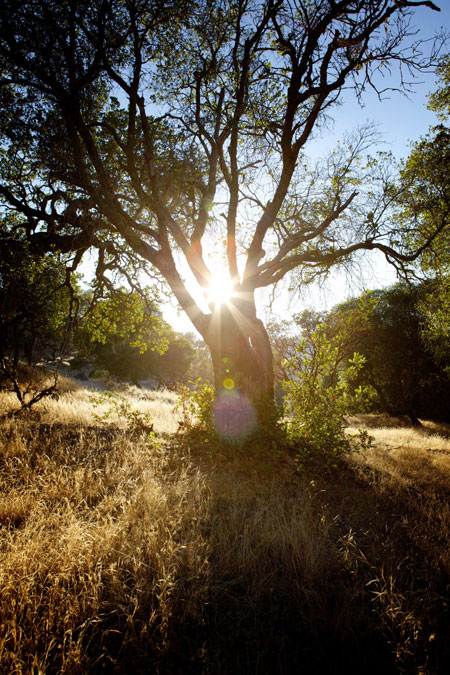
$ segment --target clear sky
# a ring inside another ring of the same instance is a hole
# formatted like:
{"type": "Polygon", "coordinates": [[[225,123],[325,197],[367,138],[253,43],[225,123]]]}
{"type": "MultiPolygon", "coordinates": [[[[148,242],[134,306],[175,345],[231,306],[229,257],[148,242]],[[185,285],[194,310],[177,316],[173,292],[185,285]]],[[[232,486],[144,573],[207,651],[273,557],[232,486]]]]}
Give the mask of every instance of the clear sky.
{"type": "MultiPolygon", "coordinates": [[[[348,131],[369,120],[378,126],[383,138],[383,143],[379,149],[390,150],[398,159],[409,155],[410,144],[426,133],[429,127],[437,123],[437,119],[434,113],[427,109],[427,95],[436,89],[436,80],[433,73],[421,73],[417,78],[414,85],[414,92],[407,97],[397,92],[386,94],[381,102],[372,90],[367,91],[363,98],[363,108],[356,100],[354,95],[350,92],[346,95],[343,105],[334,111],[333,116],[334,121],[328,133],[324,133],[321,139],[317,139],[310,149],[314,154],[321,155],[348,131]]],[[[358,293],[364,288],[378,288],[395,282],[395,274],[393,268],[386,263],[381,255],[373,257],[361,276],[352,279],[352,283],[341,274],[333,275],[323,288],[309,288],[298,297],[290,299],[286,284],[278,289],[277,298],[269,310],[261,308],[261,317],[264,321],[270,317],[282,319],[307,307],[313,307],[317,309],[328,309],[345,298],[358,293]]],[[[424,7],[416,9],[414,23],[420,31],[418,37],[429,38],[442,30],[450,31],[450,0],[434,0],[441,9],[439,13],[424,7]]],[[[194,330],[182,311],[178,316],[175,307],[166,306],[163,313],[176,329],[184,332],[194,330]]],[[[386,84],[396,82],[395,70],[391,79],[386,78],[386,84]]]]}

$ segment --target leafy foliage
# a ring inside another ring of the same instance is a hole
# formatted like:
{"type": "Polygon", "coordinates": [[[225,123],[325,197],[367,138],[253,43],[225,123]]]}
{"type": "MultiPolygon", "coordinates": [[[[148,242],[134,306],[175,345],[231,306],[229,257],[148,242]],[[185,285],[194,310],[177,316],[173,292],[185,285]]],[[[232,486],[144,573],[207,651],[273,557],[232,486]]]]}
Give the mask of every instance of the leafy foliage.
{"type": "Polygon", "coordinates": [[[2,238],[0,229],[0,350],[2,358],[9,358],[15,367],[20,359],[26,359],[30,365],[38,358],[51,358],[61,347],[66,336],[65,331],[69,321],[71,298],[71,290],[66,284],[66,273],[64,261],[51,253],[38,257],[31,254],[27,242],[18,236],[14,240],[2,238]]]}
{"type": "MultiPolygon", "coordinates": [[[[160,355],[167,351],[170,343],[174,338],[174,333],[169,325],[162,318],[151,291],[143,292],[130,291],[122,287],[107,292],[103,297],[96,301],[81,323],[78,338],[80,346],[85,354],[95,358],[97,368],[104,369],[113,375],[122,379],[135,381],[149,377],[160,377],[160,355]]],[[[85,300],[89,302],[90,299],[88,295],[85,300]]]]}
{"type": "Polygon", "coordinates": [[[426,276],[427,280],[420,290],[419,307],[423,322],[422,331],[425,340],[441,367],[448,368],[449,351],[448,344],[450,317],[450,147],[450,131],[448,127],[450,112],[450,57],[446,56],[442,61],[438,70],[439,82],[438,88],[430,97],[429,108],[437,113],[441,120],[441,124],[431,128],[428,134],[414,145],[410,154],[401,167],[400,180],[394,197],[399,208],[398,221],[401,227],[406,226],[405,242],[411,249],[425,244],[433,232],[440,231],[430,245],[424,248],[419,259],[421,274],[426,276]]]}
{"type": "Polygon", "coordinates": [[[351,447],[351,441],[344,433],[344,414],[359,409],[364,400],[365,392],[362,386],[355,388],[350,385],[364,364],[364,357],[355,352],[351,358],[346,358],[344,346],[346,342],[346,330],[343,328],[330,339],[326,324],[319,324],[308,336],[303,338],[297,348],[294,356],[284,365],[292,376],[283,383],[287,396],[287,437],[296,448],[296,458],[300,468],[319,472],[333,469],[337,466],[337,462],[351,447]]]}
{"type": "Polygon", "coordinates": [[[449,251],[450,247],[449,229],[450,219],[450,130],[442,124],[431,129],[426,137],[415,143],[409,156],[401,168],[399,185],[394,195],[399,210],[396,221],[404,235],[404,243],[412,250],[424,247],[419,260],[422,270],[435,275],[450,271],[449,251]],[[425,245],[436,232],[431,245],[425,245]]]}
{"type": "Polygon", "coordinates": [[[11,217],[5,217],[0,224],[0,384],[14,391],[21,405],[21,410],[27,410],[44,397],[55,394],[58,377],[58,367],[53,367],[52,372],[39,373],[36,367],[38,362],[50,362],[63,355],[70,343],[77,300],[76,279],[69,284],[64,260],[59,256],[49,253],[39,256],[32,253],[20,227],[20,223],[11,217]],[[12,225],[16,226],[14,237],[4,234],[12,225]]]}
{"type": "Polygon", "coordinates": [[[210,384],[202,382],[200,377],[194,382],[190,382],[189,386],[181,385],[178,389],[179,399],[176,407],[181,411],[182,419],[181,427],[188,431],[195,429],[205,432],[207,436],[213,437],[215,434],[215,428],[213,415],[214,393],[214,389],[210,384]]]}
{"type": "Polygon", "coordinates": [[[84,330],[90,342],[99,345],[111,344],[115,342],[127,341],[130,347],[135,348],[141,353],[145,353],[149,349],[163,353],[168,347],[168,326],[163,322],[157,309],[156,304],[149,289],[139,293],[121,287],[109,291],[98,301],[94,305],[91,311],[87,313],[83,325],[84,330]]]}
{"type": "Polygon", "coordinates": [[[446,373],[450,380],[450,276],[446,275],[435,279],[423,285],[419,296],[418,307],[421,317],[423,317],[422,332],[422,336],[426,344],[431,351],[436,362],[446,373]]]}
{"type": "Polygon", "coordinates": [[[450,114],[450,55],[448,54],[442,58],[437,71],[439,85],[436,91],[431,94],[429,107],[440,116],[443,122],[450,114]]]}
{"type": "Polygon", "coordinates": [[[176,333],[162,317],[159,307],[159,299],[153,289],[135,291],[123,287],[109,290],[95,302],[88,293],[84,298],[84,304],[92,305],[86,313],[77,333],[78,343],[84,355],[94,358],[97,370],[103,370],[120,379],[135,381],[152,378],[172,388],[179,382],[188,382],[197,350],[190,339],[176,333]]]}
{"type": "Polygon", "coordinates": [[[419,424],[419,417],[444,421],[448,419],[450,395],[450,381],[443,371],[443,361],[437,362],[429,341],[424,339],[423,328],[426,318],[423,313],[424,300],[427,296],[427,284],[420,286],[398,284],[390,288],[374,291],[336,307],[329,315],[327,322],[330,326],[343,319],[349,321],[352,326],[351,335],[351,348],[364,355],[364,362],[357,375],[356,382],[372,389],[376,394],[378,408],[392,415],[408,415],[414,424],[419,424]]]}

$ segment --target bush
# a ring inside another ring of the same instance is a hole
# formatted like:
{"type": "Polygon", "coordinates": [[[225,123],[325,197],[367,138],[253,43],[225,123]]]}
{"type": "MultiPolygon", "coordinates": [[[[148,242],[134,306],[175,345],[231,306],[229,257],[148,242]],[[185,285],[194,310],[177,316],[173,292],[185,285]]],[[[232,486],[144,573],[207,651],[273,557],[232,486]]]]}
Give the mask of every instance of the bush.
{"type": "Polygon", "coordinates": [[[200,377],[195,382],[189,381],[190,386],[182,385],[178,387],[179,400],[176,407],[181,410],[182,418],[182,426],[187,430],[197,429],[211,434],[215,434],[214,419],[214,387],[208,383],[203,383],[200,377]]]}
{"type": "Polygon", "coordinates": [[[351,359],[344,359],[342,346],[345,342],[344,329],[329,339],[323,324],[319,326],[300,342],[293,357],[284,364],[286,371],[291,373],[291,378],[282,384],[286,392],[286,431],[288,442],[294,446],[296,453],[296,460],[301,470],[316,471],[329,471],[337,466],[337,461],[356,443],[358,439],[346,437],[344,415],[354,411],[363,404],[366,392],[363,388],[352,389],[350,383],[364,363],[364,357],[355,353],[351,359]]]}

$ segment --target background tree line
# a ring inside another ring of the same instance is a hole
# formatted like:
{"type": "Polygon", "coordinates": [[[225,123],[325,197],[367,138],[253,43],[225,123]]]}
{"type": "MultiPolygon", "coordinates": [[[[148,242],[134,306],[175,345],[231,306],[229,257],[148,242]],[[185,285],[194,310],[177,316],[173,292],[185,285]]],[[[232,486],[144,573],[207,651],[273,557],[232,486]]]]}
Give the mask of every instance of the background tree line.
{"type": "MultiPolygon", "coordinates": [[[[368,292],[338,305],[328,312],[305,311],[295,316],[292,321],[271,325],[271,335],[276,357],[276,372],[278,382],[295,380],[302,371],[302,360],[306,354],[309,358],[319,347],[318,335],[335,349],[333,364],[322,384],[323,388],[335,386],[356,354],[362,357],[350,380],[353,391],[362,387],[365,391],[365,397],[359,400],[357,409],[353,406],[353,412],[382,412],[396,416],[408,416],[413,424],[419,424],[419,418],[450,423],[450,355],[447,338],[437,331],[429,316],[430,303],[436,302],[436,292],[441,293],[433,282],[425,282],[416,285],[401,283],[389,288],[368,292]]],[[[279,384],[278,396],[284,395],[279,384]]]]}
{"type": "MultiPolygon", "coordinates": [[[[88,364],[90,371],[102,371],[130,382],[151,378],[170,387],[202,377],[205,381],[212,378],[210,357],[196,337],[177,334],[162,317],[159,298],[150,287],[145,293],[118,288],[84,290],[72,280],[67,285],[65,261],[55,253],[37,257],[29,252],[26,241],[17,236],[14,247],[3,246],[0,258],[0,351],[4,370],[14,371],[21,361],[29,364],[50,361],[61,355],[73,357],[72,366],[79,369],[88,364]]],[[[305,311],[288,321],[270,324],[270,333],[274,356],[279,401],[285,396],[279,383],[296,379],[302,364],[294,358],[300,342],[304,343],[303,353],[311,354],[317,346],[314,341],[319,326],[327,342],[337,345],[339,353],[335,360],[334,379],[338,379],[356,352],[364,358],[352,381],[354,387],[365,387],[368,395],[362,408],[367,411],[382,411],[392,415],[407,415],[417,425],[419,417],[450,423],[450,351],[448,339],[448,316],[445,305],[447,277],[441,274],[437,279],[414,284],[400,283],[390,288],[368,292],[338,305],[328,312],[305,311]]],[[[325,387],[334,383],[331,376],[325,387]]]]}

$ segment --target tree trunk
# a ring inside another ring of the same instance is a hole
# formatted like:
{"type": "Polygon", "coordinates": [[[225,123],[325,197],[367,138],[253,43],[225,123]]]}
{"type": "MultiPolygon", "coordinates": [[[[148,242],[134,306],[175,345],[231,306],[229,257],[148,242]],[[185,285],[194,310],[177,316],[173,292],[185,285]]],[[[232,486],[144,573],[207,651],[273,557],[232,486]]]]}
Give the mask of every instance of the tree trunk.
{"type": "Polygon", "coordinates": [[[404,384],[400,377],[399,381],[400,395],[404,410],[407,416],[410,420],[413,426],[417,427],[421,427],[423,426],[416,414],[405,393],[404,384]]]}
{"type": "Polygon", "coordinates": [[[266,425],[275,419],[273,360],[270,342],[264,324],[257,318],[253,302],[233,299],[232,303],[224,303],[216,307],[211,316],[204,338],[210,350],[214,371],[216,396],[215,409],[215,422],[218,433],[231,440],[240,440],[248,436],[264,423],[266,425]]]}
{"type": "Polygon", "coordinates": [[[384,412],[391,416],[395,416],[395,412],[391,405],[390,405],[382,387],[377,383],[375,378],[371,370],[367,370],[369,376],[368,376],[367,380],[369,384],[373,387],[377,394],[381,404],[384,412]]]}

